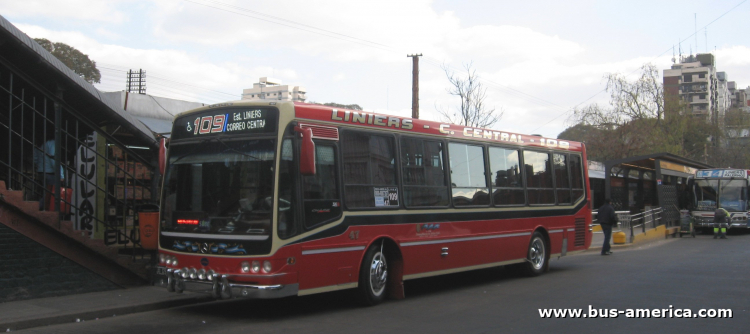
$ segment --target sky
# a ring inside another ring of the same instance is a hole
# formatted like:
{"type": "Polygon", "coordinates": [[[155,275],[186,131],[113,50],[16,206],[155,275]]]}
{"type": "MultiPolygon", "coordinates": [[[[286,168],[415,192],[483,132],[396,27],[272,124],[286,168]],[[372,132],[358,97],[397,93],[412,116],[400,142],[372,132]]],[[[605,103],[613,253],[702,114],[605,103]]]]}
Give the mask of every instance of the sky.
{"type": "Polygon", "coordinates": [[[673,53],[715,53],[717,68],[743,88],[750,85],[750,0],[674,1],[618,1],[392,0],[370,1],[348,0],[306,0],[244,1],[222,0],[23,0],[0,0],[0,14],[29,36],[69,44],[95,60],[103,78],[94,86],[103,91],[124,91],[126,71],[142,69],[147,71],[147,94],[208,104],[236,100],[261,77],[274,77],[287,84],[306,88],[308,101],[361,105],[365,110],[407,117],[411,115],[412,61],[407,55],[420,53],[420,118],[440,121],[438,110],[455,111],[461,101],[447,92],[450,87],[444,68],[461,76],[470,65],[487,89],[485,105],[503,111],[503,116],[493,129],[555,137],[571,124],[571,109],[593,103],[608,104],[604,75],[617,72],[634,80],[640,67],[649,62],[664,70],[672,64],[673,53]]]}

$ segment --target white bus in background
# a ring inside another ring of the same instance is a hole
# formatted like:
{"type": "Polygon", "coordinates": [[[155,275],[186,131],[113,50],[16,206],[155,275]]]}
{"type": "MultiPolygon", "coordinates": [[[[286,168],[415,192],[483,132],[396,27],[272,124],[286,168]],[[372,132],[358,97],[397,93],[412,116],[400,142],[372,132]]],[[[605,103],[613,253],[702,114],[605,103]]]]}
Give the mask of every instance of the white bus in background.
{"type": "Polygon", "coordinates": [[[697,171],[691,186],[693,199],[692,206],[692,214],[695,219],[695,227],[709,231],[713,226],[714,211],[720,206],[725,209],[731,214],[728,223],[729,229],[746,229],[750,228],[748,221],[748,213],[750,209],[748,201],[748,170],[742,169],[706,169],[697,171]]]}

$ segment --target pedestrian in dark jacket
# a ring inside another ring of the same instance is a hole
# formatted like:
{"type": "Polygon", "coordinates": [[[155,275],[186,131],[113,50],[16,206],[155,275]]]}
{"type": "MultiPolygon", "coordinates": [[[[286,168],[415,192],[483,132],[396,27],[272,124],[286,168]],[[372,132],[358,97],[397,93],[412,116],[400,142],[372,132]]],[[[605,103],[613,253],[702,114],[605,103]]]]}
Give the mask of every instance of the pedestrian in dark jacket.
{"type": "Polygon", "coordinates": [[[613,207],[612,208],[610,199],[605,199],[605,204],[600,207],[598,211],[597,217],[597,221],[601,226],[602,230],[604,234],[604,241],[601,252],[601,255],[609,255],[613,253],[610,250],[610,241],[612,232],[612,228],[616,225],[618,220],[613,207]]]}

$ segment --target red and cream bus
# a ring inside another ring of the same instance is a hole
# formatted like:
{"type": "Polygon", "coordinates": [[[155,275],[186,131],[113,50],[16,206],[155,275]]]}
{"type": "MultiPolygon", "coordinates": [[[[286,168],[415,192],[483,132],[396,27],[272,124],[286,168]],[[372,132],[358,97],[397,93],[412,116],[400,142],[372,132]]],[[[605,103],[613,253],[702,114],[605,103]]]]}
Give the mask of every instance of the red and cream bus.
{"type": "Polygon", "coordinates": [[[217,298],[274,298],[356,288],[365,304],[375,304],[387,297],[402,298],[404,280],[505,265],[517,265],[533,277],[547,271],[550,258],[587,250],[591,242],[591,210],[585,147],[580,143],[450,124],[293,102],[237,102],[208,106],[179,115],[174,122],[162,192],[159,239],[159,269],[169,277],[165,281],[168,291],[199,291],[213,294],[217,298]]]}

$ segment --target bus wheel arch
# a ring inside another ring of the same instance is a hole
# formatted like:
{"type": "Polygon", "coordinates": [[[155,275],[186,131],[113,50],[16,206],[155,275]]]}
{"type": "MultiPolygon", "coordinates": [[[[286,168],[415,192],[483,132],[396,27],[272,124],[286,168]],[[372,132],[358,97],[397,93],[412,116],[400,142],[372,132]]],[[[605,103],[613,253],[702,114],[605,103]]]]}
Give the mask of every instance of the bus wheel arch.
{"type": "Polygon", "coordinates": [[[384,237],[374,240],[367,249],[364,255],[359,268],[358,291],[360,302],[367,306],[377,305],[386,298],[399,299],[404,298],[403,285],[403,259],[400,249],[395,241],[389,238],[384,237]],[[382,292],[380,290],[382,282],[384,284],[382,292]],[[386,271],[384,277],[381,275],[386,271]]]}

